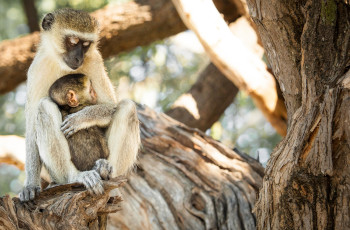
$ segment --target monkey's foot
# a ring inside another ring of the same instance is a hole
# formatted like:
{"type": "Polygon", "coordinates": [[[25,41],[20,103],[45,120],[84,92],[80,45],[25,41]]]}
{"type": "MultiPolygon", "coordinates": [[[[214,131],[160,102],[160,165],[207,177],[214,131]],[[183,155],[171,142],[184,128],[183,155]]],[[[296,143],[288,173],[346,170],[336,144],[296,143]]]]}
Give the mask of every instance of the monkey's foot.
{"type": "Polygon", "coordinates": [[[38,186],[25,186],[19,194],[19,197],[20,201],[25,202],[31,200],[32,200],[41,192],[41,188],[39,184],[38,186]]]}
{"type": "Polygon", "coordinates": [[[89,171],[84,171],[79,173],[77,180],[77,182],[82,183],[87,189],[91,194],[101,195],[104,191],[103,184],[100,176],[95,170],[91,170],[89,171]]]}
{"type": "Polygon", "coordinates": [[[100,159],[95,162],[95,166],[93,167],[93,171],[94,170],[100,175],[103,180],[109,180],[112,176],[113,168],[109,162],[105,159],[100,159]]]}

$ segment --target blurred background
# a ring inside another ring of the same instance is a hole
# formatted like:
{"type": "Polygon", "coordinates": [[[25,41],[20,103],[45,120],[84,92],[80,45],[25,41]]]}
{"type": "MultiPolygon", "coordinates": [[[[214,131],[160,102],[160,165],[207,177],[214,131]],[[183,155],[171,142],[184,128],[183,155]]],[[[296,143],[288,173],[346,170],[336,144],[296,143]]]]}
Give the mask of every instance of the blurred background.
{"type": "MultiPolygon", "coordinates": [[[[130,98],[138,103],[143,104],[159,112],[166,112],[181,95],[187,92],[196,81],[200,74],[210,61],[195,35],[190,31],[186,31],[172,37],[155,42],[147,46],[139,47],[112,57],[105,60],[105,65],[120,98],[130,98]]],[[[259,111],[254,105],[251,99],[246,94],[239,92],[217,122],[204,132],[232,148],[236,148],[255,158],[259,158],[260,162],[265,165],[273,148],[282,139],[259,111]]],[[[27,34],[38,29],[37,25],[43,15],[58,8],[69,7],[92,12],[108,4],[121,4],[127,2],[126,0],[57,0],[38,0],[34,1],[18,0],[0,0],[0,41],[11,39],[27,34]],[[31,22],[27,12],[35,13],[38,18],[31,22]],[[34,12],[27,4],[35,6],[34,12]]],[[[0,135],[15,135],[24,137],[25,125],[24,109],[26,98],[26,86],[24,82],[10,93],[0,96],[0,135]]],[[[0,163],[0,197],[6,193],[13,195],[17,194],[21,188],[24,180],[24,173],[14,166],[0,163]]]]}

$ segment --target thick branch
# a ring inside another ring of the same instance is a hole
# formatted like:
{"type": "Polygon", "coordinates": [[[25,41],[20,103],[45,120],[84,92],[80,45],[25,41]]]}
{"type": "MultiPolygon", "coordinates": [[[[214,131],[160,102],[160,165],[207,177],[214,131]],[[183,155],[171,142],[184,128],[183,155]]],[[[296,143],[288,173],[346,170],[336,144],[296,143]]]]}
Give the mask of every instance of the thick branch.
{"type": "Polygon", "coordinates": [[[7,230],[28,229],[45,229],[49,230],[64,229],[106,229],[106,215],[120,210],[119,204],[121,201],[121,197],[109,197],[109,192],[113,189],[121,187],[125,183],[125,179],[120,177],[103,182],[105,190],[105,194],[98,196],[89,194],[83,186],[78,184],[68,184],[54,187],[44,190],[33,202],[21,203],[17,197],[12,199],[8,196],[0,198],[0,222],[2,227],[7,230]]]}
{"type": "Polygon", "coordinates": [[[195,32],[213,62],[239,89],[248,93],[252,98],[257,106],[262,112],[266,118],[281,135],[286,135],[286,122],[280,112],[276,84],[274,77],[267,71],[265,64],[240,42],[238,38],[231,33],[228,27],[215,8],[213,4],[210,0],[185,1],[181,0],[173,0],[173,2],[186,25],[195,32]],[[201,8],[197,7],[201,4],[201,8]]]}
{"type": "MultiPolygon", "coordinates": [[[[101,52],[104,58],[135,47],[141,45],[145,45],[157,40],[162,39],[180,32],[186,29],[173,6],[171,1],[163,0],[144,0],[146,1],[130,2],[120,5],[110,5],[91,14],[99,20],[101,27],[101,37],[100,42],[101,52]]],[[[1,60],[0,65],[0,93],[2,94],[10,91],[20,83],[26,79],[26,73],[29,66],[34,57],[36,49],[36,45],[39,41],[39,33],[34,33],[23,37],[8,41],[3,41],[0,45],[1,60]]]]}
{"type": "MultiPolygon", "coordinates": [[[[91,14],[99,20],[101,26],[100,47],[102,55],[105,58],[133,48],[137,46],[146,45],[157,40],[163,39],[183,31],[186,29],[175,8],[170,0],[138,0],[135,2],[130,2],[120,5],[109,5],[91,14]]],[[[26,80],[26,73],[34,57],[39,39],[39,33],[33,33],[29,35],[8,41],[4,41],[0,43],[0,52],[1,56],[0,69],[0,94],[6,93],[14,89],[17,85],[26,80]]],[[[234,9],[230,12],[233,16],[228,15],[226,20],[230,21],[232,17],[236,17],[237,13],[235,9],[235,5],[225,0],[215,0],[216,5],[221,9],[234,9]]]]}
{"type": "MultiPolygon", "coordinates": [[[[198,128],[203,131],[211,127],[220,117],[225,110],[232,102],[238,91],[238,88],[229,80],[228,80],[214,64],[210,63],[200,75],[196,82],[187,93],[183,94],[175,101],[170,110],[166,112],[167,115],[193,128],[198,128]]],[[[230,28],[233,34],[237,35],[249,49],[261,58],[263,54],[263,48],[257,43],[258,39],[254,30],[250,25],[247,19],[243,16],[230,24],[230,28]]]]}
{"type": "Polygon", "coordinates": [[[264,170],[257,161],[244,154],[237,153],[218,142],[197,129],[192,129],[178,122],[163,114],[158,114],[146,108],[138,108],[138,114],[141,124],[142,150],[139,155],[136,172],[128,176],[128,182],[121,191],[123,200],[121,212],[109,215],[109,225],[121,229],[130,230],[179,229],[251,229],[255,229],[255,217],[252,211],[255,201],[256,193],[261,185],[264,170]]]}
{"type": "Polygon", "coordinates": [[[196,82],[187,93],[180,96],[174,103],[172,107],[166,114],[175,119],[193,128],[198,128],[203,131],[207,130],[209,128],[217,121],[228,106],[232,103],[234,98],[238,92],[238,88],[220,72],[215,65],[210,63],[200,75],[196,82]]]}

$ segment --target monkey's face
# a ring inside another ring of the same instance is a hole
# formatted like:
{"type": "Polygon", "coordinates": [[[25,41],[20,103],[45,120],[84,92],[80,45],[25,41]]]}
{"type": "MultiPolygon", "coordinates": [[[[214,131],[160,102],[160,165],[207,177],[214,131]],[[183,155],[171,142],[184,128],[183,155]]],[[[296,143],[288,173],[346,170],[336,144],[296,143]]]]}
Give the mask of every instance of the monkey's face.
{"type": "Polygon", "coordinates": [[[66,53],[63,54],[63,59],[64,61],[71,69],[75,70],[81,66],[83,64],[84,58],[92,42],[92,41],[85,40],[78,38],[80,37],[72,36],[66,36],[65,39],[65,47],[66,53]]]}
{"type": "Polygon", "coordinates": [[[92,105],[97,103],[97,95],[94,89],[93,88],[92,84],[90,80],[87,80],[85,83],[84,91],[83,89],[80,93],[79,92],[77,97],[79,101],[79,104],[88,105],[92,105]]]}
{"type": "Polygon", "coordinates": [[[42,41],[44,49],[45,50],[53,54],[54,57],[58,57],[57,61],[61,64],[63,68],[68,67],[74,71],[84,64],[84,60],[89,54],[97,47],[99,29],[97,21],[87,13],[82,11],[70,9],[60,9],[50,13],[49,13],[43,18],[42,25],[42,41]]]}

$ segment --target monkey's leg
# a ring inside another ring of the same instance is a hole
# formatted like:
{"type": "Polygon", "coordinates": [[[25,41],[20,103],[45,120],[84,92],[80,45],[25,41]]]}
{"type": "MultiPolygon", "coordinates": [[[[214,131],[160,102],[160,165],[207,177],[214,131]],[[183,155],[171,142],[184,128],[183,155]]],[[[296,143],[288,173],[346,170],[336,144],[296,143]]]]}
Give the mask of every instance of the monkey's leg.
{"type": "Polygon", "coordinates": [[[60,129],[62,121],[61,114],[56,104],[52,102],[50,98],[42,98],[38,107],[38,115],[36,119],[36,124],[37,144],[41,160],[55,183],[63,183],[78,182],[84,184],[87,189],[91,192],[97,194],[103,193],[103,188],[101,178],[95,170],[81,172],[77,170],[73,163],[72,164],[68,143],[60,129]]]}
{"type": "Polygon", "coordinates": [[[35,195],[36,195],[41,191],[40,180],[41,162],[37,146],[35,142],[35,135],[31,128],[30,129],[27,125],[27,131],[26,140],[26,160],[25,167],[26,179],[24,187],[20,193],[19,192],[19,197],[21,201],[26,201],[34,199],[35,195]]]}
{"type": "Polygon", "coordinates": [[[123,174],[127,172],[134,164],[136,160],[138,151],[140,144],[140,135],[139,122],[136,110],[135,103],[130,100],[123,100],[118,103],[116,112],[115,112],[111,123],[109,128],[107,132],[108,144],[110,152],[109,160],[113,167],[113,176],[118,176],[123,174]]]}

